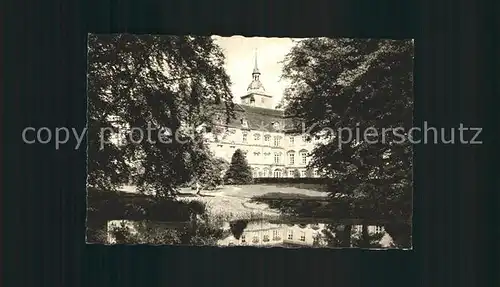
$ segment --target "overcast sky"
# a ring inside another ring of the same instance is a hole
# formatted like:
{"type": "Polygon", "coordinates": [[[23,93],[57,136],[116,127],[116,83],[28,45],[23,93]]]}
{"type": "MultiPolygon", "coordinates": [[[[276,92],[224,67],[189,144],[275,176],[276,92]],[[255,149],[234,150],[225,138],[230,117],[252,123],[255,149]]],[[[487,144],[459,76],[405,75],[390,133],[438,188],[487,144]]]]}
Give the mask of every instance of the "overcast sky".
{"type": "Polygon", "coordinates": [[[286,82],[280,79],[282,71],[282,66],[279,62],[283,60],[294,44],[292,38],[282,38],[246,37],[239,36],[227,37],[223,37],[215,36],[215,40],[222,48],[226,57],[226,70],[233,84],[231,89],[236,103],[240,103],[240,97],[244,95],[252,79],[251,75],[254,65],[255,49],[257,49],[259,71],[261,72],[260,79],[267,93],[273,96],[274,103],[277,104],[282,97],[286,82]]]}

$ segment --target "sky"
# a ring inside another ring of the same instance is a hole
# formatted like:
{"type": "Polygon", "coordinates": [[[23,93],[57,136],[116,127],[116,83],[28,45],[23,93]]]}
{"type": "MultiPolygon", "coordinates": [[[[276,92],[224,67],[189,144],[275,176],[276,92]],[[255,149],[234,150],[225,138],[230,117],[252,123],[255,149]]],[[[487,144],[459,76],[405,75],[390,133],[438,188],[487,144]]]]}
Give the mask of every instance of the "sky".
{"type": "Polygon", "coordinates": [[[285,38],[245,37],[241,36],[223,37],[215,36],[215,41],[223,50],[226,57],[226,70],[231,79],[232,83],[231,90],[236,103],[240,103],[240,97],[244,95],[252,79],[252,71],[254,66],[255,50],[257,48],[258,67],[261,74],[260,79],[267,93],[273,96],[274,104],[278,104],[282,97],[285,88],[287,84],[285,80],[280,80],[282,72],[282,66],[279,62],[283,60],[286,54],[290,51],[294,44],[293,40],[298,39],[285,38]]]}

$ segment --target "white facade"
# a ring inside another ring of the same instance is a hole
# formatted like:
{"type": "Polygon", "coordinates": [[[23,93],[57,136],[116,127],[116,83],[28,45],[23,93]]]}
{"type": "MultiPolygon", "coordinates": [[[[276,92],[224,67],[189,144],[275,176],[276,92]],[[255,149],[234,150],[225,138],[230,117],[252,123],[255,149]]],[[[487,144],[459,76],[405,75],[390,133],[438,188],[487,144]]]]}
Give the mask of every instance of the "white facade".
{"type": "Polygon", "coordinates": [[[324,226],[323,224],[313,225],[306,225],[303,227],[296,225],[291,226],[286,224],[256,223],[251,222],[245,229],[239,239],[237,239],[232,235],[219,241],[219,245],[224,246],[271,246],[282,245],[313,246],[316,235],[320,234],[324,226]]]}

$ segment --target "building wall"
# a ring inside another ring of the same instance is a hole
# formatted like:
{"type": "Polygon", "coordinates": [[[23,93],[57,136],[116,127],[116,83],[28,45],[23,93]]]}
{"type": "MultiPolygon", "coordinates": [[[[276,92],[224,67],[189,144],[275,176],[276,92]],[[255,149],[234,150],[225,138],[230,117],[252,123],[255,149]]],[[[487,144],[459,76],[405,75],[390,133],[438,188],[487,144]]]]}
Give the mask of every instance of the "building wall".
{"type": "Polygon", "coordinates": [[[254,170],[254,177],[293,177],[293,170],[298,169],[302,177],[306,177],[306,167],[312,157],[308,154],[314,149],[315,141],[308,141],[300,135],[288,135],[283,132],[278,132],[254,130],[250,130],[244,127],[240,128],[229,128],[222,138],[218,141],[212,136],[210,142],[210,147],[215,156],[223,158],[230,162],[234,152],[238,149],[242,150],[246,155],[247,160],[249,164],[254,170]],[[306,155],[304,160],[303,155],[306,155]]]}
{"type": "Polygon", "coordinates": [[[291,244],[312,246],[314,242],[314,237],[317,232],[309,228],[302,228],[295,226],[293,227],[284,227],[268,228],[260,230],[245,230],[239,240],[231,236],[225,239],[220,242],[221,245],[237,245],[260,246],[286,244],[291,244]]]}

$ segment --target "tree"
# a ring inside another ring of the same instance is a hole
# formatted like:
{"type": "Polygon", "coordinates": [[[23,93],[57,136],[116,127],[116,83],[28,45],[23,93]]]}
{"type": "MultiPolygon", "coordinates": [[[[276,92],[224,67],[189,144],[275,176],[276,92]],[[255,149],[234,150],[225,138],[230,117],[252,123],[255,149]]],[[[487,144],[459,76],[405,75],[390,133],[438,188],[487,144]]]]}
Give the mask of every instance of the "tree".
{"type": "MultiPolygon", "coordinates": [[[[88,43],[88,186],[103,189],[114,189],[129,179],[135,165],[140,167],[141,172],[133,177],[134,182],[141,191],[153,191],[159,195],[170,196],[174,194],[178,186],[192,177],[189,159],[198,152],[202,145],[195,143],[195,139],[200,132],[194,129],[204,123],[209,126],[213,125],[214,106],[220,106],[229,118],[232,114],[233,103],[229,87],[231,82],[224,69],[224,57],[221,50],[210,37],[141,35],[119,34],[121,35],[89,35],[88,43]],[[120,144],[110,141],[113,135],[122,139],[120,144]],[[110,132],[111,128],[119,133],[110,132]],[[142,133],[144,138],[139,140],[142,133]]],[[[208,160],[201,155],[200,160],[208,160]]]]}
{"type": "Polygon", "coordinates": [[[311,166],[321,169],[332,181],[330,187],[331,193],[343,193],[362,200],[369,199],[373,202],[390,202],[383,205],[374,204],[368,208],[384,207],[377,210],[378,216],[402,220],[411,220],[412,180],[412,147],[408,140],[403,140],[412,125],[413,89],[413,42],[401,40],[359,39],[336,39],[316,38],[299,41],[287,56],[284,62],[284,76],[292,83],[286,91],[283,102],[286,114],[303,122],[312,135],[327,140],[313,149],[311,166]],[[358,138],[341,145],[339,139],[345,140],[347,131],[361,131],[362,136],[369,128],[372,135],[376,130],[377,136],[358,138]],[[345,131],[342,135],[340,129],[345,131]]]}
{"type": "Polygon", "coordinates": [[[306,176],[309,178],[315,177],[314,176],[313,168],[309,167],[306,169],[306,176]]]}
{"type": "Polygon", "coordinates": [[[236,184],[246,184],[251,183],[253,179],[252,176],[252,170],[248,164],[245,156],[241,150],[237,149],[234,153],[232,157],[231,163],[227,172],[225,176],[225,182],[236,184]]]}
{"type": "Polygon", "coordinates": [[[301,177],[300,172],[298,169],[295,169],[293,172],[294,179],[295,178],[300,178],[301,177]]]}
{"type": "Polygon", "coordinates": [[[204,146],[199,148],[198,152],[194,155],[191,161],[192,175],[192,183],[195,186],[197,195],[200,195],[201,191],[205,189],[211,189],[215,188],[223,183],[223,171],[227,169],[228,163],[223,159],[214,157],[213,153],[208,150],[208,147],[204,146]]]}

